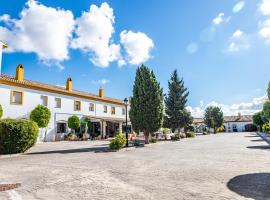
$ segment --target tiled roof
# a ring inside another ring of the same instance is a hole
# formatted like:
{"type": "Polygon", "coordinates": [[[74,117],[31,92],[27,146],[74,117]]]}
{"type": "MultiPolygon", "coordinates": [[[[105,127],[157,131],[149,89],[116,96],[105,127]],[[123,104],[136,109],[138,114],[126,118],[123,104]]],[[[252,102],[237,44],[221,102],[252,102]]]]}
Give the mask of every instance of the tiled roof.
{"type": "Polygon", "coordinates": [[[252,115],[241,115],[239,116],[225,116],[224,119],[225,122],[251,122],[252,120],[252,115]]]}
{"type": "MultiPolygon", "coordinates": [[[[227,122],[252,122],[252,115],[240,115],[238,116],[224,116],[224,120],[225,124],[227,122]]],[[[193,123],[204,123],[204,119],[202,118],[194,118],[193,123]]]]}
{"type": "Polygon", "coordinates": [[[122,100],[113,98],[105,97],[100,97],[97,95],[89,93],[76,90],[68,91],[66,88],[58,86],[43,83],[35,81],[33,81],[25,79],[22,81],[16,80],[13,76],[2,74],[0,76],[0,83],[9,85],[14,85],[19,87],[28,88],[35,90],[45,91],[53,93],[58,93],[69,96],[74,96],[76,97],[89,99],[93,100],[102,101],[124,105],[122,100]]]}

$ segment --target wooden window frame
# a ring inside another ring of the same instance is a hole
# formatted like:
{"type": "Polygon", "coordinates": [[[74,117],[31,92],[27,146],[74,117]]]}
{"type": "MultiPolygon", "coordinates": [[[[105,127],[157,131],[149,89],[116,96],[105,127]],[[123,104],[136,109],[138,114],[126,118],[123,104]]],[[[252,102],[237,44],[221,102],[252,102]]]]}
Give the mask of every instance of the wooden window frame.
{"type": "Polygon", "coordinates": [[[46,105],[42,105],[48,107],[48,96],[44,95],[41,95],[41,100],[44,96],[46,99],[46,105]]]}
{"type": "Polygon", "coordinates": [[[115,115],[116,113],[116,108],[117,107],[113,106],[111,108],[111,115],[115,115]]]}
{"type": "Polygon", "coordinates": [[[95,104],[94,103],[90,103],[89,106],[89,110],[90,112],[94,112],[95,110],[95,104]],[[93,109],[92,110],[92,108],[93,108],[93,109]]]}
{"type": "Polygon", "coordinates": [[[62,106],[62,101],[60,97],[55,97],[55,108],[61,108],[62,106]],[[60,107],[56,107],[56,99],[59,99],[60,101],[60,107]]]}
{"type": "Polygon", "coordinates": [[[108,113],[108,106],[106,105],[104,105],[103,108],[104,113],[108,113]],[[106,109],[105,110],[105,108],[106,108],[106,109]]]}
{"type": "Polygon", "coordinates": [[[24,101],[24,92],[23,91],[15,90],[11,90],[10,104],[15,105],[23,105],[24,101]],[[13,102],[14,97],[14,93],[20,93],[21,95],[21,102],[19,103],[13,102]]]}
{"type": "Polygon", "coordinates": [[[77,100],[74,100],[74,111],[81,111],[81,101],[77,100]],[[78,101],[79,105],[79,109],[76,108],[76,104],[78,101]]]}

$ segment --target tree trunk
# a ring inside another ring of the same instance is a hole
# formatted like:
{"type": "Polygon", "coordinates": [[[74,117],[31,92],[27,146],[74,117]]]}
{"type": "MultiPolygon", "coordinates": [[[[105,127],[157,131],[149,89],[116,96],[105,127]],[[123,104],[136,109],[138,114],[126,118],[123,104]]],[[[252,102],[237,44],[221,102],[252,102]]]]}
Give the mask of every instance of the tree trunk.
{"type": "Polygon", "coordinates": [[[145,140],[145,144],[149,144],[149,132],[144,132],[145,140]]]}

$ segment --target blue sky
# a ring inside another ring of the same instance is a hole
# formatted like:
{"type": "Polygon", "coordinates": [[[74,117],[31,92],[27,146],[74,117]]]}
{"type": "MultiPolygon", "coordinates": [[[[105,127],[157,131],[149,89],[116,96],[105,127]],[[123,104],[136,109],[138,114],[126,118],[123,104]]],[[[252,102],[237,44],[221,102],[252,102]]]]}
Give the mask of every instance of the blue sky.
{"type": "Polygon", "coordinates": [[[173,69],[178,70],[190,92],[188,105],[195,116],[200,115],[205,106],[212,104],[220,105],[227,114],[234,113],[239,111],[248,114],[260,109],[270,75],[270,0],[247,1],[225,0],[186,1],[172,0],[168,1],[158,0],[143,0],[125,1],[121,0],[101,1],[71,0],[59,1],[48,0],[32,1],[10,0],[0,4],[0,40],[7,42],[10,48],[3,56],[2,67],[2,73],[13,74],[18,63],[22,63],[25,67],[26,78],[43,82],[60,85],[64,85],[67,77],[72,76],[75,89],[96,93],[100,85],[104,84],[107,96],[123,98],[131,95],[136,68],[141,62],[153,69],[165,92],[167,91],[167,82],[173,69]]]}

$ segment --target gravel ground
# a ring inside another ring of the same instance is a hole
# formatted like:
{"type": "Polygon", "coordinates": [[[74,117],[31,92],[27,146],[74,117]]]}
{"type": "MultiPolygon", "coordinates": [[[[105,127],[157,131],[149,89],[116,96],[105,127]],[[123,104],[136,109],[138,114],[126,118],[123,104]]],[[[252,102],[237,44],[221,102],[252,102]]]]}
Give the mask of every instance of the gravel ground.
{"type": "Polygon", "coordinates": [[[24,200],[41,199],[74,199],[91,199],[95,200],[102,199],[145,199],[149,200],[153,199],[196,199],[200,200],[205,199],[221,200],[226,199],[250,199],[265,200],[270,199],[270,150],[268,145],[253,133],[229,133],[215,135],[199,136],[194,139],[186,139],[179,142],[162,142],[142,148],[123,150],[119,152],[105,152],[107,142],[102,141],[78,142],[60,142],[39,144],[32,148],[29,154],[20,155],[15,157],[0,157],[0,183],[21,183],[21,187],[11,191],[0,192],[0,199],[24,200]]]}

